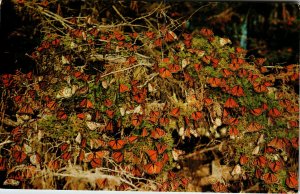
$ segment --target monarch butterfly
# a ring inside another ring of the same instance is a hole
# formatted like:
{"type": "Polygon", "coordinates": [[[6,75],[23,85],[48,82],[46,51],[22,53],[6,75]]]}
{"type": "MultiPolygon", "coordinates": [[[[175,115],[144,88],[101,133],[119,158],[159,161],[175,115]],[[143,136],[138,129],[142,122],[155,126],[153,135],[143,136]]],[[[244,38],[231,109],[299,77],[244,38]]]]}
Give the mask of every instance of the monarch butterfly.
{"type": "Polygon", "coordinates": [[[256,108],[251,110],[250,109],[250,113],[254,115],[254,116],[258,116],[262,114],[263,110],[262,108],[256,108]]]}
{"type": "Polygon", "coordinates": [[[156,146],[158,153],[158,154],[162,154],[168,147],[166,144],[158,143],[157,142],[156,146]]]}
{"type": "Polygon", "coordinates": [[[80,103],[80,106],[83,108],[94,108],[94,107],[91,101],[87,99],[83,99],[80,103]]]}
{"type": "Polygon", "coordinates": [[[264,104],[263,102],[262,107],[263,110],[267,110],[268,108],[268,106],[265,102],[264,104]]]}
{"type": "Polygon", "coordinates": [[[241,155],[240,160],[239,161],[241,165],[243,165],[247,163],[249,159],[250,158],[245,155],[241,155]]]}
{"type": "Polygon", "coordinates": [[[107,109],[109,110],[106,110],[106,114],[111,120],[114,116],[115,112],[111,110],[107,109]]]}
{"type": "Polygon", "coordinates": [[[77,118],[82,120],[85,119],[85,113],[79,113],[78,115],[77,113],[77,118]]]}
{"type": "Polygon", "coordinates": [[[156,150],[147,150],[146,153],[147,153],[149,157],[152,162],[157,162],[158,158],[158,154],[156,150]]]}
{"type": "Polygon", "coordinates": [[[215,35],[214,34],[212,30],[206,28],[202,28],[200,31],[200,33],[201,35],[207,37],[215,35]]]}
{"type": "Polygon", "coordinates": [[[145,32],[145,35],[150,39],[154,39],[155,37],[155,36],[154,32],[148,31],[149,32],[145,32]]]}
{"type": "Polygon", "coordinates": [[[231,127],[229,130],[229,135],[232,137],[236,137],[239,133],[238,129],[235,127],[231,127]]]}
{"type": "Polygon", "coordinates": [[[124,157],[125,156],[121,153],[123,152],[114,152],[112,155],[112,157],[116,163],[119,163],[123,161],[124,157]]]}
{"type": "Polygon", "coordinates": [[[30,104],[26,104],[26,105],[19,109],[18,112],[20,114],[29,114],[33,115],[34,114],[33,109],[28,105],[30,104]]]}
{"type": "Polygon", "coordinates": [[[108,145],[114,150],[119,150],[121,149],[125,146],[126,142],[127,141],[123,140],[119,139],[120,140],[112,140],[108,142],[108,145]]]}
{"type": "Polygon", "coordinates": [[[231,76],[232,74],[233,76],[233,72],[227,69],[223,69],[222,72],[223,76],[226,77],[226,78],[231,76]]]}
{"type": "Polygon", "coordinates": [[[281,112],[276,108],[272,108],[270,111],[269,109],[268,116],[275,118],[280,116],[281,114],[281,112]]]}
{"type": "Polygon", "coordinates": [[[286,107],[286,110],[290,113],[298,113],[299,111],[299,107],[295,105],[290,105],[286,107]]]}
{"type": "Polygon", "coordinates": [[[267,164],[267,158],[264,156],[258,156],[253,162],[254,165],[257,165],[264,168],[267,164]]]}
{"type": "Polygon", "coordinates": [[[133,100],[138,103],[140,104],[144,102],[146,98],[146,93],[147,91],[143,92],[139,92],[135,95],[133,96],[133,100]]]}
{"type": "Polygon", "coordinates": [[[211,56],[205,55],[202,57],[202,61],[207,64],[209,64],[211,59],[211,56]]]}
{"type": "Polygon", "coordinates": [[[155,129],[151,131],[151,137],[155,139],[159,139],[163,137],[166,133],[165,131],[157,127],[156,129],[155,127],[155,129]]]}
{"type": "Polygon", "coordinates": [[[17,163],[21,163],[26,159],[27,155],[22,151],[13,151],[12,155],[15,160],[17,163]]]}
{"type": "Polygon", "coordinates": [[[267,184],[273,184],[278,182],[278,180],[277,176],[272,173],[265,173],[262,177],[261,179],[267,184]]]}
{"type": "Polygon", "coordinates": [[[55,109],[57,105],[58,104],[54,101],[49,101],[46,106],[48,109],[52,111],[55,110],[55,109]]]}
{"type": "Polygon", "coordinates": [[[146,128],[143,128],[142,131],[141,136],[144,137],[148,136],[149,133],[148,132],[146,128]]]}
{"type": "Polygon", "coordinates": [[[61,157],[62,159],[66,161],[70,159],[71,157],[71,152],[69,151],[65,152],[61,155],[61,157]]]}
{"type": "Polygon", "coordinates": [[[259,131],[264,128],[262,125],[256,122],[251,122],[247,128],[247,130],[246,128],[247,132],[255,132],[259,131]]]}
{"type": "Polygon", "coordinates": [[[168,68],[171,73],[176,73],[182,68],[177,64],[170,64],[169,63],[168,68]]]}
{"type": "Polygon", "coordinates": [[[214,68],[218,68],[217,67],[219,63],[219,59],[213,58],[212,57],[211,61],[214,68]]]}
{"type": "Polygon", "coordinates": [[[259,76],[255,74],[254,75],[251,71],[248,76],[249,83],[250,81],[252,83],[256,81],[257,78],[258,80],[259,76]]]}
{"type": "Polygon", "coordinates": [[[212,184],[212,188],[215,192],[219,192],[226,193],[228,192],[227,187],[227,185],[219,182],[212,184]]]}
{"type": "Polygon", "coordinates": [[[113,121],[109,121],[105,127],[105,130],[108,131],[112,132],[113,130],[113,121]]]}
{"type": "Polygon", "coordinates": [[[163,160],[162,161],[164,164],[169,161],[169,155],[166,153],[164,153],[163,156],[163,160]]]}
{"type": "Polygon", "coordinates": [[[270,162],[269,164],[269,168],[273,171],[271,172],[276,172],[282,169],[282,162],[280,161],[273,161],[275,162],[270,162]]]}
{"type": "Polygon", "coordinates": [[[82,149],[80,149],[77,159],[80,163],[81,162],[85,159],[85,151],[82,149]]]}
{"type": "Polygon", "coordinates": [[[149,122],[150,120],[152,123],[156,123],[158,121],[160,114],[160,112],[156,111],[151,111],[150,114],[149,122]]]}
{"type": "Polygon", "coordinates": [[[57,113],[57,118],[61,120],[67,120],[68,116],[67,115],[63,110],[59,110],[57,113]]]}
{"type": "Polygon", "coordinates": [[[249,72],[245,69],[239,69],[238,74],[238,75],[240,78],[247,77],[248,73],[249,72]]]}
{"type": "Polygon", "coordinates": [[[130,90],[128,86],[124,84],[120,84],[119,87],[119,92],[122,93],[129,91],[130,91],[130,90]]]}
{"type": "Polygon", "coordinates": [[[235,86],[231,89],[231,93],[232,95],[240,97],[240,96],[244,96],[245,95],[244,92],[243,88],[240,86],[237,85],[235,86]]]}
{"type": "Polygon", "coordinates": [[[155,47],[162,47],[162,40],[163,39],[159,38],[155,40],[154,43],[155,47]]]}
{"type": "Polygon", "coordinates": [[[133,135],[127,138],[127,142],[132,143],[138,139],[138,136],[133,135]]]}
{"type": "Polygon", "coordinates": [[[166,42],[171,42],[178,39],[177,35],[172,31],[168,31],[165,36],[164,38],[166,42]]]}
{"type": "Polygon", "coordinates": [[[189,40],[185,40],[183,41],[185,46],[187,47],[185,48],[190,48],[191,46],[191,41],[189,40]]]}
{"type": "Polygon", "coordinates": [[[239,106],[233,98],[229,97],[226,101],[224,105],[224,107],[229,108],[235,108],[239,107],[239,106]]]}
{"type": "Polygon", "coordinates": [[[93,158],[90,162],[91,167],[94,168],[101,167],[102,165],[102,159],[100,158],[93,158]]]}
{"type": "Polygon", "coordinates": [[[297,176],[298,177],[296,173],[292,172],[287,173],[290,175],[286,178],[285,182],[288,187],[293,189],[297,189],[298,187],[298,180],[297,176]]]}
{"type": "Polygon", "coordinates": [[[99,188],[102,189],[106,188],[108,185],[108,179],[106,178],[99,178],[101,179],[96,179],[96,183],[99,188]]]}
{"type": "Polygon", "coordinates": [[[198,111],[197,112],[193,112],[191,116],[193,120],[197,121],[201,119],[202,117],[202,113],[198,111]]]}
{"type": "Polygon", "coordinates": [[[6,164],[7,166],[6,162],[6,158],[0,157],[0,171],[2,171],[6,170],[6,164]]]}
{"type": "Polygon", "coordinates": [[[299,149],[299,139],[296,137],[295,137],[290,140],[290,141],[292,145],[295,149],[299,149]]]}
{"type": "Polygon", "coordinates": [[[205,98],[203,99],[205,106],[209,106],[209,105],[213,104],[213,100],[210,98],[205,98]]]}
{"type": "Polygon", "coordinates": [[[194,67],[197,72],[201,70],[202,69],[202,65],[198,63],[194,64],[194,67]]]}
{"type": "Polygon", "coordinates": [[[255,177],[258,179],[260,179],[262,175],[262,172],[259,168],[255,170],[255,177]]]}
{"type": "Polygon", "coordinates": [[[169,118],[165,117],[163,117],[159,119],[159,121],[160,125],[164,126],[168,125],[170,121],[169,118]]]}
{"type": "Polygon", "coordinates": [[[177,108],[172,109],[170,113],[171,116],[176,117],[176,118],[180,116],[180,108],[176,107],[177,108]]]}
{"type": "Polygon", "coordinates": [[[62,152],[66,151],[69,147],[69,144],[67,143],[62,143],[59,147],[61,151],[62,152]]]}
{"type": "Polygon", "coordinates": [[[228,117],[229,113],[229,111],[228,110],[224,108],[223,111],[223,118],[224,118],[228,117]]]}
{"type": "Polygon", "coordinates": [[[143,119],[143,115],[137,114],[133,114],[132,119],[132,125],[136,127],[138,126],[142,123],[143,119]]]}
{"type": "Polygon", "coordinates": [[[237,125],[239,122],[240,121],[236,118],[232,117],[227,119],[223,122],[226,124],[232,126],[233,125],[237,125]]]}
{"type": "Polygon", "coordinates": [[[253,84],[254,91],[258,93],[263,93],[268,91],[267,87],[263,84],[260,84],[256,82],[253,84]]]}
{"type": "Polygon", "coordinates": [[[229,68],[233,71],[235,71],[239,69],[240,67],[241,66],[237,63],[231,63],[230,65],[229,63],[229,68]]]}
{"type": "Polygon", "coordinates": [[[131,173],[133,176],[137,177],[141,177],[142,173],[141,175],[141,172],[138,167],[136,167],[136,166],[132,168],[131,173]]]}
{"type": "Polygon", "coordinates": [[[217,87],[221,86],[221,79],[220,78],[212,77],[210,79],[209,77],[207,81],[211,86],[212,87],[217,87]]]}
{"type": "Polygon", "coordinates": [[[20,104],[23,100],[23,97],[20,95],[17,96],[16,97],[15,95],[14,100],[16,104],[20,104]]]}
{"type": "Polygon", "coordinates": [[[125,40],[125,36],[120,32],[118,31],[114,31],[114,35],[116,39],[120,41],[125,40]]]}
{"type": "Polygon", "coordinates": [[[281,150],[285,147],[283,139],[276,137],[272,139],[268,144],[268,146],[278,149],[282,149],[281,150]]]}
{"type": "Polygon", "coordinates": [[[154,162],[156,163],[151,163],[144,165],[144,168],[143,168],[146,173],[150,175],[159,174],[161,171],[163,167],[163,163],[161,162],[154,162]]]}
{"type": "Polygon", "coordinates": [[[49,160],[48,166],[47,164],[48,168],[50,168],[52,170],[56,170],[60,168],[60,161],[58,160],[51,160],[50,162],[49,160]]]}
{"type": "Polygon", "coordinates": [[[111,107],[113,104],[113,102],[109,99],[108,98],[104,100],[104,105],[107,107],[111,107]]]}
{"type": "Polygon", "coordinates": [[[192,39],[192,35],[187,33],[183,33],[182,35],[185,41],[186,40],[191,40],[192,39]]]}
{"type": "Polygon", "coordinates": [[[159,69],[159,75],[163,78],[167,78],[172,76],[170,70],[167,69],[163,67],[159,69]]]}

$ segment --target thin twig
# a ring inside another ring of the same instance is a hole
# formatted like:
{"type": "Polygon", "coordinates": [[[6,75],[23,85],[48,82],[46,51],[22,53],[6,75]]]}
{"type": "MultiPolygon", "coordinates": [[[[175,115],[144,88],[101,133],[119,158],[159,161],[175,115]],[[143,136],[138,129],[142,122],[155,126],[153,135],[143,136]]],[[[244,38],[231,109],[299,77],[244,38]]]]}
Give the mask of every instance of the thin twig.
{"type": "Polygon", "coordinates": [[[186,155],[181,158],[181,160],[184,159],[190,158],[196,155],[210,151],[214,150],[219,148],[221,144],[217,144],[219,145],[216,145],[212,147],[206,148],[202,150],[196,151],[190,154],[186,155]]]}

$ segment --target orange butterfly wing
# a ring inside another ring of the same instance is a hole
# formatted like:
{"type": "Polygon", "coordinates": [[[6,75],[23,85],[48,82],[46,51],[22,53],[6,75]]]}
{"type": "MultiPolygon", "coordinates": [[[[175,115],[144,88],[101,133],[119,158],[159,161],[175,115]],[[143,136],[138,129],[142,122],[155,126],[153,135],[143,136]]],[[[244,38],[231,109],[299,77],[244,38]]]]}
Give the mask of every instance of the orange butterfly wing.
{"type": "Polygon", "coordinates": [[[172,109],[170,113],[171,116],[176,117],[176,118],[180,116],[180,108],[177,107],[177,108],[172,109]]]}
{"type": "Polygon", "coordinates": [[[298,179],[296,173],[290,172],[289,171],[289,175],[286,179],[285,182],[288,187],[293,189],[297,189],[298,187],[298,179]]]}
{"type": "Polygon", "coordinates": [[[0,157],[0,171],[2,171],[6,170],[6,158],[0,157]]]}
{"type": "Polygon", "coordinates": [[[64,152],[61,156],[62,159],[66,161],[70,159],[71,157],[71,152],[67,151],[68,152],[64,152]]]}
{"type": "Polygon", "coordinates": [[[152,130],[151,133],[151,137],[155,139],[159,139],[163,137],[166,133],[165,131],[157,127],[157,128],[154,129],[156,130],[152,130]]]}
{"type": "Polygon", "coordinates": [[[120,84],[119,88],[119,92],[122,93],[129,91],[130,91],[129,87],[128,86],[124,84],[120,84]]]}
{"type": "Polygon", "coordinates": [[[163,78],[168,78],[172,76],[170,70],[167,69],[163,67],[164,68],[160,68],[159,71],[159,75],[163,78]]]}
{"type": "Polygon", "coordinates": [[[112,133],[113,129],[113,121],[109,121],[105,128],[106,131],[111,131],[112,133]]]}
{"type": "Polygon", "coordinates": [[[149,157],[152,162],[157,162],[158,158],[158,154],[156,150],[149,150],[145,152],[147,153],[149,157]]]}
{"type": "Polygon", "coordinates": [[[282,169],[282,165],[281,161],[276,161],[269,163],[269,168],[274,172],[276,172],[282,169]]]}
{"type": "Polygon", "coordinates": [[[262,180],[267,184],[273,184],[278,182],[278,180],[277,176],[271,173],[266,173],[262,176],[262,180]]]}
{"type": "Polygon", "coordinates": [[[158,174],[160,173],[163,167],[163,163],[161,162],[154,162],[156,163],[151,163],[144,165],[144,170],[147,174],[151,175],[158,174]]]}
{"type": "Polygon", "coordinates": [[[157,142],[156,146],[158,153],[158,154],[162,154],[167,148],[168,146],[166,144],[158,143],[157,142]]]}
{"type": "Polygon", "coordinates": [[[250,109],[251,114],[255,115],[253,116],[258,116],[262,114],[263,110],[262,108],[256,108],[251,110],[250,109]]]}
{"type": "Polygon", "coordinates": [[[94,168],[101,167],[102,165],[102,159],[100,158],[93,158],[90,162],[91,167],[94,168]]]}
{"type": "Polygon", "coordinates": [[[14,158],[16,162],[21,163],[26,159],[27,155],[22,151],[14,151],[13,154],[13,158],[14,158]]]}
{"type": "Polygon", "coordinates": [[[125,146],[126,142],[125,140],[112,140],[108,142],[108,145],[114,150],[119,150],[123,148],[125,146]]]}
{"type": "Polygon", "coordinates": [[[234,86],[231,90],[231,93],[232,95],[240,97],[245,95],[244,92],[243,88],[242,87],[237,85],[238,86],[234,86]]]}
{"type": "Polygon", "coordinates": [[[112,157],[116,163],[119,163],[123,161],[124,157],[125,156],[121,153],[123,152],[114,152],[112,155],[112,157]]]}
{"type": "Polygon", "coordinates": [[[229,108],[235,108],[239,107],[239,106],[234,99],[229,97],[226,101],[224,105],[224,107],[229,108]]]}
{"type": "Polygon", "coordinates": [[[269,116],[275,118],[280,116],[281,114],[281,112],[276,108],[272,108],[268,113],[269,116]]]}
{"type": "Polygon", "coordinates": [[[166,117],[163,117],[159,119],[159,121],[160,125],[164,126],[168,125],[170,120],[166,117]]]}
{"type": "Polygon", "coordinates": [[[139,114],[133,114],[132,119],[132,125],[136,127],[137,126],[139,126],[142,122],[143,116],[139,114]]]}
{"type": "Polygon", "coordinates": [[[201,119],[202,117],[202,113],[198,111],[197,112],[193,112],[191,116],[193,120],[197,121],[201,119]]]}

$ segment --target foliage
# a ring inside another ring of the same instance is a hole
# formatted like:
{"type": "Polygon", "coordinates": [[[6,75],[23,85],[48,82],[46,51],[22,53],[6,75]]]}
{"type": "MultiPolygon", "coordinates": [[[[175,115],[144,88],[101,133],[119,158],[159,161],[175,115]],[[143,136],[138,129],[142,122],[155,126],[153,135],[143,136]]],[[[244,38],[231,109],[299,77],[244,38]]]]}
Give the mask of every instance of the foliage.
{"type": "MultiPolygon", "coordinates": [[[[224,192],[236,189],[242,191],[259,184],[259,191],[284,192],[297,190],[298,154],[299,149],[298,138],[299,109],[298,95],[292,86],[299,80],[299,68],[297,64],[292,64],[285,67],[277,66],[265,67],[263,58],[246,58],[246,51],[240,48],[231,47],[229,39],[216,36],[210,29],[203,28],[192,33],[177,34],[166,26],[153,27],[137,33],[130,22],[111,25],[101,25],[95,22],[89,17],[64,18],[48,10],[48,4],[17,1],[17,5],[41,15],[45,33],[43,40],[31,56],[36,62],[39,72],[35,75],[31,72],[24,74],[18,71],[14,74],[1,75],[2,108],[3,118],[9,110],[11,116],[16,115],[17,123],[11,131],[1,135],[1,170],[6,171],[6,180],[3,184],[22,188],[66,189],[152,190],[167,191],[182,191],[187,189],[189,177],[184,177],[180,170],[176,169],[178,160],[185,157],[183,152],[176,146],[186,139],[205,137],[209,139],[209,146],[216,146],[222,153],[223,166],[232,167],[228,177],[217,175],[214,170],[220,167],[217,162],[220,158],[213,158],[213,175],[210,184],[213,191],[224,192]],[[131,26],[133,31],[127,32],[119,26],[131,26]],[[178,134],[180,140],[175,139],[173,134],[178,134]],[[47,24],[49,18],[54,19],[47,24]]],[[[189,150],[197,150],[194,146],[189,150]]]]}

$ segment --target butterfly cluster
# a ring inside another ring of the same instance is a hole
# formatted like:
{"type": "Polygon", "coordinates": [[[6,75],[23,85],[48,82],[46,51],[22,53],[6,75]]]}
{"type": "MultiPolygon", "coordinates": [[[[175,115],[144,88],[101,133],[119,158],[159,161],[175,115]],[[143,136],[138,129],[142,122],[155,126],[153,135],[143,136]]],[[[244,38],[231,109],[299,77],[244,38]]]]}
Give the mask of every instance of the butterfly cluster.
{"type": "MultiPolygon", "coordinates": [[[[189,147],[187,142],[191,139],[205,136],[212,142],[223,141],[227,146],[222,156],[227,163],[241,166],[240,179],[250,185],[254,183],[264,184],[271,191],[278,192],[275,185],[280,185],[280,192],[298,188],[297,167],[288,162],[299,151],[298,122],[299,107],[298,96],[288,84],[299,80],[299,65],[289,65],[276,72],[272,72],[262,65],[267,61],[261,58],[250,60],[243,49],[230,47],[230,41],[214,35],[213,31],[204,27],[192,34],[186,33],[179,35],[164,27],[154,31],[127,33],[117,30],[101,30],[95,26],[90,28],[72,28],[65,30],[66,37],[56,34],[47,34],[31,56],[46,74],[42,76],[19,72],[1,75],[1,91],[6,105],[10,99],[13,106],[9,107],[19,120],[7,137],[11,142],[0,148],[0,171],[7,171],[7,184],[20,185],[34,177],[38,177],[41,170],[57,172],[71,164],[81,165],[84,170],[105,170],[107,176],[126,176],[134,184],[142,184],[139,180],[149,180],[157,183],[153,190],[164,191],[178,191],[186,189],[190,180],[174,172],[179,155],[175,157],[177,145],[189,147]],[[91,66],[93,60],[101,65],[91,66]],[[166,45],[171,45],[172,49],[166,50],[166,45]],[[15,168],[23,164],[23,170],[15,168]],[[175,139],[172,134],[176,133],[179,138],[175,139]],[[95,51],[91,57],[90,49],[95,51]]],[[[230,186],[224,180],[211,184],[211,189],[218,192],[229,192],[230,186]]],[[[112,184],[108,178],[99,178],[94,182],[98,189],[103,189],[112,184]]],[[[115,190],[134,190],[133,186],[124,181],[114,186],[115,190]]],[[[77,21],[71,18],[67,21],[75,26],[77,21]]]]}

